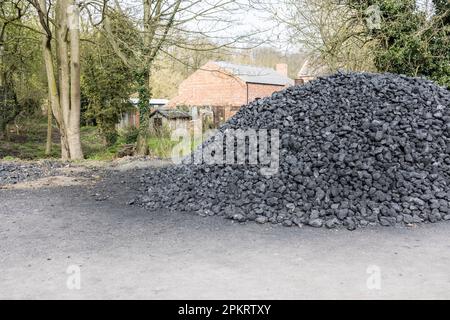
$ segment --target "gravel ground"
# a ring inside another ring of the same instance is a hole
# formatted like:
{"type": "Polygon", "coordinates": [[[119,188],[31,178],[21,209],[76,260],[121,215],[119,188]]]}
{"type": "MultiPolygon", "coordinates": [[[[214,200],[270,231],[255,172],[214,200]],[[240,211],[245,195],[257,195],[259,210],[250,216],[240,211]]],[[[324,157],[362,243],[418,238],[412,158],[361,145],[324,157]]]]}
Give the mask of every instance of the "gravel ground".
{"type": "Polygon", "coordinates": [[[44,177],[49,176],[55,173],[57,168],[61,168],[64,163],[57,161],[26,162],[6,162],[2,161],[0,164],[0,186],[10,184],[16,184],[22,182],[31,181],[40,178],[44,177]]]}
{"type": "MultiPolygon", "coordinates": [[[[0,299],[71,299],[75,298],[140,299],[217,299],[272,299],[332,298],[352,299],[387,298],[450,299],[450,222],[445,222],[408,228],[398,227],[379,227],[360,229],[352,232],[342,229],[287,228],[276,225],[241,224],[218,217],[203,218],[192,214],[170,213],[163,210],[152,213],[136,206],[129,206],[130,193],[139,192],[141,186],[135,177],[140,175],[148,164],[125,162],[114,165],[111,169],[97,169],[89,175],[90,169],[84,173],[92,182],[86,186],[74,185],[54,187],[50,186],[0,191],[0,299]],[[66,284],[69,275],[65,272],[70,266],[79,266],[81,271],[81,290],[69,290],[66,284]],[[381,289],[369,289],[366,282],[377,278],[381,289]]],[[[165,163],[157,162],[150,165],[161,166],[165,163]]]]}

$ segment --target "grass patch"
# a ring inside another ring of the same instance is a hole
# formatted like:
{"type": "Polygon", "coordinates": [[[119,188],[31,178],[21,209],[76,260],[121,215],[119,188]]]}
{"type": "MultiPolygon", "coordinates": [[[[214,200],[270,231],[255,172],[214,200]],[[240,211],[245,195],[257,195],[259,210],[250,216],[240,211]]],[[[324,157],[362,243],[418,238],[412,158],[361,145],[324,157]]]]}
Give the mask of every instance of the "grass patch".
{"type": "MultiPolygon", "coordinates": [[[[50,155],[46,157],[45,153],[47,130],[47,120],[45,116],[37,116],[35,119],[23,120],[20,124],[19,132],[11,132],[9,140],[5,141],[0,141],[0,159],[9,160],[21,159],[24,160],[32,160],[50,158],[58,159],[61,157],[60,150],[60,137],[58,128],[54,124],[52,136],[52,150],[50,155]]],[[[116,143],[110,147],[106,146],[104,139],[97,128],[92,126],[87,126],[80,129],[82,147],[86,159],[102,161],[107,161],[115,158],[123,145],[135,143],[137,138],[138,130],[131,128],[121,130],[116,143]]],[[[160,136],[156,135],[152,136],[148,139],[148,143],[151,155],[160,158],[166,159],[171,157],[173,148],[182,141],[172,141],[169,132],[166,132],[160,136]]],[[[193,140],[191,146],[187,144],[183,149],[182,155],[187,155],[201,144],[201,139],[193,140]]]]}
{"type": "MultiPolygon", "coordinates": [[[[11,131],[8,140],[4,141],[0,141],[0,159],[7,160],[15,159],[32,160],[50,158],[59,159],[61,156],[59,131],[55,124],[53,125],[52,136],[52,147],[50,156],[45,155],[47,128],[47,120],[45,116],[38,115],[33,119],[28,119],[22,120],[19,124],[19,131],[11,131]]],[[[86,158],[90,159],[107,160],[112,159],[115,153],[115,148],[106,148],[102,137],[99,133],[96,127],[81,127],[81,141],[83,150],[86,158]]]]}
{"type": "Polygon", "coordinates": [[[38,115],[30,119],[25,119],[18,122],[18,129],[12,130],[9,134],[9,140],[0,141],[0,158],[7,160],[13,158],[13,159],[32,160],[46,158],[60,158],[59,134],[56,126],[53,126],[52,139],[53,143],[51,153],[49,156],[45,155],[47,128],[47,121],[46,117],[38,115]]]}
{"type": "Polygon", "coordinates": [[[107,161],[112,160],[117,157],[116,156],[119,149],[121,145],[116,143],[115,145],[108,147],[102,146],[104,147],[100,150],[85,155],[86,159],[92,160],[103,161],[107,161]]]}
{"type": "Polygon", "coordinates": [[[8,161],[17,161],[21,159],[14,157],[10,156],[6,156],[1,160],[8,161]]]}
{"type": "Polygon", "coordinates": [[[167,158],[171,157],[172,150],[173,148],[177,143],[176,141],[172,141],[169,137],[160,136],[162,137],[155,136],[148,138],[148,143],[150,151],[151,154],[160,158],[167,158]]]}
{"type": "Polygon", "coordinates": [[[97,160],[110,160],[114,158],[114,154],[107,148],[103,138],[96,127],[91,126],[81,127],[80,131],[82,148],[86,159],[97,160]]]}
{"type": "Polygon", "coordinates": [[[183,144],[180,149],[180,156],[187,156],[192,152],[202,143],[203,139],[195,139],[191,135],[191,141],[190,146],[187,141],[182,142],[181,138],[179,141],[174,141],[166,135],[161,136],[152,136],[148,139],[148,143],[150,151],[150,154],[164,159],[169,158],[173,155],[172,154],[173,148],[183,142],[183,144]]]}

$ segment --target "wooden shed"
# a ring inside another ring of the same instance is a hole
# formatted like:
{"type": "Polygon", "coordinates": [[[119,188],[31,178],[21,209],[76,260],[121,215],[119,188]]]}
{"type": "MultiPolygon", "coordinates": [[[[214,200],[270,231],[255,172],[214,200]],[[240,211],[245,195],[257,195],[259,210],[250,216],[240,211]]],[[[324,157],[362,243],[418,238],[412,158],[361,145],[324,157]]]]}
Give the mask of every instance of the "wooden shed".
{"type": "MultiPolygon", "coordinates": [[[[136,97],[131,97],[130,101],[133,106],[129,111],[122,114],[117,125],[117,129],[124,129],[128,127],[132,127],[139,128],[140,122],[138,105],[139,99],[136,97]]],[[[169,101],[165,99],[149,99],[149,105],[150,109],[163,108],[169,101]]]]}
{"type": "Polygon", "coordinates": [[[177,109],[157,109],[150,114],[149,125],[149,129],[150,133],[156,134],[160,134],[166,131],[170,132],[178,128],[190,129],[192,117],[190,113],[188,112],[177,109]]]}

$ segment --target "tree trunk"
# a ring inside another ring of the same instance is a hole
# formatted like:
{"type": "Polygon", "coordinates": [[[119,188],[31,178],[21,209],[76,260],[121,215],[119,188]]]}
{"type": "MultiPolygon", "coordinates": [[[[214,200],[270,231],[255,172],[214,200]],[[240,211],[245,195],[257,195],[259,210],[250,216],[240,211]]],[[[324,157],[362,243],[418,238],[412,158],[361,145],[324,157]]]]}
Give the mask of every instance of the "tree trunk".
{"type": "MultiPolygon", "coordinates": [[[[149,152],[148,140],[149,126],[149,102],[151,94],[150,87],[150,67],[144,66],[137,74],[137,79],[139,94],[139,101],[138,105],[140,118],[139,134],[137,139],[136,152],[139,155],[147,155],[149,152]]],[[[145,57],[150,49],[152,34],[150,31],[151,13],[151,1],[145,0],[143,2],[143,16],[144,38],[144,55],[145,57]]]]}
{"type": "Polygon", "coordinates": [[[56,24],[55,31],[56,35],[57,51],[58,73],[59,85],[60,103],[64,122],[67,129],[69,127],[70,105],[70,72],[69,63],[68,38],[68,26],[67,22],[68,0],[58,0],[55,7],[56,15],[56,24]]]}
{"type": "Polygon", "coordinates": [[[84,158],[81,145],[80,130],[81,100],[80,77],[80,57],[79,46],[80,42],[79,37],[79,8],[72,3],[67,9],[70,41],[70,109],[68,135],[71,160],[79,160],[84,158]]]}
{"type": "MultiPolygon", "coordinates": [[[[45,25],[45,17],[40,16],[40,19],[42,27],[46,33],[42,37],[43,56],[45,65],[48,87],[49,101],[51,108],[60,132],[61,140],[61,158],[66,161],[70,157],[66,126],[64,121],[60,101],[60,96],[58,90],[53,63],[52,49],[51,44],[52,36],[49,31],[50,27],[45,25]]],[[[46,13],[47,11],[46,0],[40,0],[39,2],[42,13],[46,13]]]]}
{"type": "Polygon", "coordinates": [[[52,111],[51,107],[50,96],[47,105],[47,133],[46,144],[45,155],[49,156],[51,154],[52,148],[52,111]]]}
{"type": "Polygon", "coordinates": [[[5,34],[3,34],[0,38],[0,88],[4,86],[5,85],[5,81],[4,64],[4,53],[5,49],[4,42],[5,34]]]}
{"type": "Polygon", "coordinates": [[[69,58],[67,39],[67,0],[58,0],[55,7],[56,22],[55,29],[57,48],[57,58],[59,86],[59,102],[62,115],[62,120],[65,129],[64,136],[65,142],[61,136],[61,143],[64,143],[65,147],[61,149],[61,155],[63,160],[71,159],[69,137],[68,133],[70,109],[70,81],[69,58]]]}
{"type": "Polygon", "coordinates": [[[48,85],[49,97],[50,106],[59,128],[61,139],[61,156],[63,160],[69,159],[69,148],[67,140],[66,130],[60,105],[59,96],[57,88],[57,84],[54,72],[53,61],[51,49],[51,39],[47,36],[43,34],[43,51],[44,61],[46,69],[47,81],[48,85]]]}
{"type": "MultiPolygon", "coordinates": [[[[73,0],[57,0],[55,7],[55,30],[57,47],[56,50],[56,60],[58,68],[58,88],[55,76],[51,48],[51,41],[52,37],[48,25],[46,26],[45,18],[40,19],[43,26],[47,33],[44,37],[44,57],[47,75],[50,99],[52,110],[59,127],[61,135],[61,156],[63,160],[74,160],[83,159],[83,154],[81,146],[80,131],[80,82],[79,27],[79,12],[73,0]],[[70,53],[69,50],[69,39],[70,41],[70,53]]],[[[47,12],[45,0],[40,0],[40,5],[43,13],[47,12]]]]}
{"type": "Polygon", "coordinates": [[[136,148],[136,153],[139,155],[147,155],[149,152],[148,140],[149,126],[149,102],[150,96],[149,71],[146,69],[137,74],[137,79],[139,94],[139,102],[138,104],[140,120],[139,131],[136,148]]]}
{"type": "MultiPolygon", "coordinates": [[[[3,37],[0,37],[0,89],[1,89],[5,90],[4,85],[5,87],[4,74],[3,70],[4,64],[3,65],[4,56],[4,41],[3,37]]],[[[0,140],[6,140],[7,135],[6,134],[6,126],[7,128],[6,122],[3,121],[3,119],[0,119],[0,140]]]]}
{"type": "Polygon", "coordinates": [[[7,124],[3,122],[0,122],[0,140],[8,141],[9,139],[8,140],[7,124]]]}

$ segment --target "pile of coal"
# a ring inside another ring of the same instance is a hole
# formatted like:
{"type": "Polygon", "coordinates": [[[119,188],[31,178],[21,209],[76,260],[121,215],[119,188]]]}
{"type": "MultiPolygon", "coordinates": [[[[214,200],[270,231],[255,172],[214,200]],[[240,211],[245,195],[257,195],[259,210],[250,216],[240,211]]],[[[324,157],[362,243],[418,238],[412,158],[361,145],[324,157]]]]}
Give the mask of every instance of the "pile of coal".
{"type": "Polygon", "coordinates": [[[372,225],[390,226],[450,220],[450,92],[428,80],[391,74],[339,73],[334,75],[317,79],[305,85],[291,87],[242,107],[238,113],[221,127],[216,135],[204,143],[205,149],[232,129],[251,130],[279,130],[279,163],[275,174],[263,174],[259,164],[237,164],[185,163],[145,173],[141,178],[146,190],[140,202],[150,210],[166,208],[178,211],[194,212],[203,215],[220,215],[242,222],[249,221],[277,223],[287,226],[298,225],[332,228],[342,226],[351,229],[372,225]]]}

